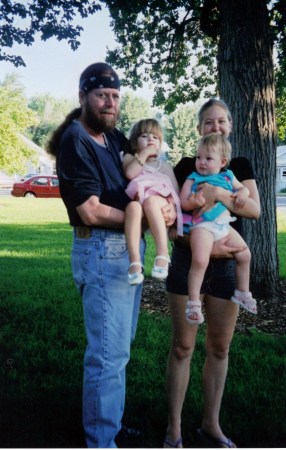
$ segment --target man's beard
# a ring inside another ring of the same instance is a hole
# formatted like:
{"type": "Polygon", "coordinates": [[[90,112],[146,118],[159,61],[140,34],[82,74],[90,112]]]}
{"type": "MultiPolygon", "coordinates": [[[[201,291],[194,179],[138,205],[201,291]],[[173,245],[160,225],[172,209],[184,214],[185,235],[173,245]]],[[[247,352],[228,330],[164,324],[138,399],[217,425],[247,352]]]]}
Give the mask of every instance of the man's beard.
{"type": "Polygon", "coordinates": [[[96,116],[93,111],[88,102],[85,106],[85,122],[88,127],[93,131],[96,133],[102,133],[110,131],[114,129],[116,125],[118,118],[119,114],[112,115],[108,116],[104,115],[101,117],[97,117],[101,115],[100,114],[99,112],[96,116]]]}

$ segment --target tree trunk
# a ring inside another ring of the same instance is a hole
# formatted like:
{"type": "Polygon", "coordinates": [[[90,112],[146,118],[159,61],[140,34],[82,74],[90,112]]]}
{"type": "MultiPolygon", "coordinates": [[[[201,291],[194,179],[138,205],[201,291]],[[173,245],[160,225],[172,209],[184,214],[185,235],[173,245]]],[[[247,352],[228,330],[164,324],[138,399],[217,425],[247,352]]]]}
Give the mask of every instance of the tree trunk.
{"type": "Polygon", "coordinates": [[[244,219],[244,236],[252,251],[251,289],[258,298],[281,298],[281,289],[279,279],[279,267],[277,247],[276,199],[275,190],[276,168],[276,144],[275,99],[273,56],[273,44],[270,32],[270,24],[265,0],[218,0],[220,11],[220,35],[218,55],[219,91],[221,96],[229,106],[233,116],[233,131],[231,137],[234,156],[245,156],[250,160],[254,168],[261,201],[261,217],[257,221],[244,219]]]}

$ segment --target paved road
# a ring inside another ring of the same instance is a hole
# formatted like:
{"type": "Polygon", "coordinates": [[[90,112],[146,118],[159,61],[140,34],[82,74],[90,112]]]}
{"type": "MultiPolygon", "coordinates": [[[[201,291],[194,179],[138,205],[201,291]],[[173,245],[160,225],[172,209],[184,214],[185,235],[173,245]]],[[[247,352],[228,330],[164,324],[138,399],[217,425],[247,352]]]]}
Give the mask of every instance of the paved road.
{"type": "Polygon", "coordinates": [[[10,195],[11,191],[11,189],[0,189],[0,196],[6,196],[10,195]]]}
{"type": "Polygon", "coordinates": [[[277,206],[282,206],[286,207],[286,196],[277,196],[276,198],[277,206]]]}

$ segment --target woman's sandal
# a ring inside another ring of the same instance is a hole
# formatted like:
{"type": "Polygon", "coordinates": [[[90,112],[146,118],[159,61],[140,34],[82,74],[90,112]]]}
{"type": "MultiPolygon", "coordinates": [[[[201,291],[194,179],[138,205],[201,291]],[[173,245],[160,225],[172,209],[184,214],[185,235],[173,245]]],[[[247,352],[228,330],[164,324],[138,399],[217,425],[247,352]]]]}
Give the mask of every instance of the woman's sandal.
{"type": "Polygon", "coordinates": [[[203,323],[204,322],[204,318],[202,313],[201,310],[202,305],[201,301],[197,300],[190,300],[187,302],[186,311],[185,309],[186,317],[187,321],[192,325],[199,325],[203,323]],[[193,319],[189,317],[195,313],[196,315],[197,313],[197,319],[193,319]]]}
{"type": "Polygon", "coordinates": [[[197,431],[199,437],[202,443],[208,448],[236,448],[236,445],[232,442],[230,438],[223,438],[223,439],[212,436],[211,435],[200,428],[197,431]]]}
{"type": "Polygon", "coordinates": [[[130,285],[137,285],[143,283],[144,279],[144,276],[142,270],[143,270],[143,266],[141,262],[134,262],[129,265],[129,268],[135,266],[140,266],[140,272],[138,272],[128,273],[128,281],[130,285]]]}
{"type": "Polygon", "coordinates": [[[167,278],[168,274],[169,265],[170,261],[170,259],[171,258],[159,255],[155,257],[155,262],[152,271],[152,277],[159,280],[164,280],[167,278]],[[167,262],[166,266],[163,267],[159,266],[156,265],[156,261],[157,259],[161,259],[167,262]]]}
{"type": "Polygon", "coordinates": [[[182,448],[182,439],[181,437],[176,441],[172,441],[166,438],[164,440],[164,448],[182,448]]]}

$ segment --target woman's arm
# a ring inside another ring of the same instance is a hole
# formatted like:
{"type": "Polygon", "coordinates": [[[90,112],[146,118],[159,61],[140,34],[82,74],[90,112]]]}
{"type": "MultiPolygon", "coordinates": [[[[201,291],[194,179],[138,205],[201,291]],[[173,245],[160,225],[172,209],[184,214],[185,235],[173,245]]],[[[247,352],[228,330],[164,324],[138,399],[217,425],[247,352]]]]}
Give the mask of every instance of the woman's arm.
{"type": "Polygon", "coordinates": [[[233,188],[235,191],[232,196],[233,200],[234,198],[234,203],[235,207],[243,207],[247,198],[248,198],[250,194],[249,189],[245,186],[239,181],[238,181],[236,177],[234,177],[232,183],[233,188]]]}
{"type": "Polygon", "coordinates": [[[216,202],[220,201],[230,211],[240,216],[247,218],[254,219],[258,219],[260,215],[260,200],[258,191],[256,183],[254,179],[250,179],[242,181],[242,185],[246,187],[249,191],[249,196],[246,200],[243,206],[237,204],[235,197],[233,197],[233,193],[220,187],[214,187],[209,184],[205,183],[199,185],[199,188],[203,195],[206,201],[205,205],[200,209],[200,214],[212,208],[216,202]]]}

